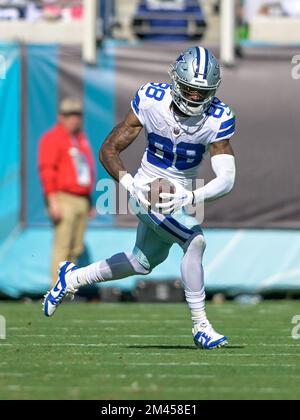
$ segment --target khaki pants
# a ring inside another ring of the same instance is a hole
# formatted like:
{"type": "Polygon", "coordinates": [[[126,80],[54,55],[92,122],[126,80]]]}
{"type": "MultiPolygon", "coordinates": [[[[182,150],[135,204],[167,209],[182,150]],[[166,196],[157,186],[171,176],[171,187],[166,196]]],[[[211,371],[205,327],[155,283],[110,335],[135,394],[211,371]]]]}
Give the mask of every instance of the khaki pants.
{"type": "Polygon", "coordinates": [[[83,251],[84,245],[84,235],[88,219],[89,210],[90,204],[88,198],[61,192],[57,194],[58,201],[62,212],[62,220],[54,226],[54,237],[51,270],[53,285],[57,279],[57,272],[59,263],[66,260],[76,263],[76,261],[83,251]]]}

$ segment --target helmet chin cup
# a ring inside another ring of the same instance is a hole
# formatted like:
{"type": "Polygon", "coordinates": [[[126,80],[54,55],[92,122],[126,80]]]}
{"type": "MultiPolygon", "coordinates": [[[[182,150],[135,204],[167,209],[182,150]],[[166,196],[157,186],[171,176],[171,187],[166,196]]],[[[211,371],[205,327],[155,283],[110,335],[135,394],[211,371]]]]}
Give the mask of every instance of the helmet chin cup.
{"type": "Polygon", "coordinates": [[[181,112],[182,112],[186,115],[191,117],[202,116],[205,112],[205,110],[203,104],[197,107],[192,107],[188,105],[188,101],[180,99],[181,100],[176,100],[176,98],[174,96],[173,99],[174,102],[181,112]]]}

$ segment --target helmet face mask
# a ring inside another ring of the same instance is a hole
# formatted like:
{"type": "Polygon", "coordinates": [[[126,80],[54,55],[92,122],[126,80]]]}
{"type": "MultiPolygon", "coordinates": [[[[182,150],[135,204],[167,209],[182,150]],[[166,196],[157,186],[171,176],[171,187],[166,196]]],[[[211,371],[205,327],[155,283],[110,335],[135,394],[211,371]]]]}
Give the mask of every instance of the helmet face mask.
{"type": "Polygon", "coordinates": [[[195,47],[186,51],[179,56],[176,62],[172,65],[169,73],[172,80],[171,90],[173,101],[182,113],[188,116],[203,116],[205,112],[209,109],[214,98],[217,90],[221,82],[220,69],[219,63],[213,55],[207,50],[202,47],[195,47]]]}
{"type": "Polygon", "coordinates": [[[187,100],[197,105],[203,104],[205,101],[215,95],[216,91],[216,89],[212,89],[200,88],[194,86],[188,85],[182,82],[178,82],[179,87],[182,97],[187,100]]]}

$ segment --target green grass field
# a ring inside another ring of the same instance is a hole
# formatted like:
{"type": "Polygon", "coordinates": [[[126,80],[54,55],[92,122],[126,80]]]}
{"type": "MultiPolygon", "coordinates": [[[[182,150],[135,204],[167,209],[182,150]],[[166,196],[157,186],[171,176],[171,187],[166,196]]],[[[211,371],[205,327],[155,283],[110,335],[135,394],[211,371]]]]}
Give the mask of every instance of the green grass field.
{"type": "Polygon", "coordinates": [[[208,305],[208,314],[216,328],[230,337],[230,344],[228,348],[210,351],[200,350],[193,346],[188,308],[183,304],[64,304],[53,318],[47,319],[42,314],[41,305],[34,304],[0,303],[0,315],[6,316],[7,328],[7,340],[0,340],[0,399],[99,399],[103,400],[124,399],[263,399],[300,399],[300,342],[291,338],[292,317],[300,313],[299,303],[295,301],[263,302],[256,306],[241,306],[235,303],[219,305],[208,305]]]}

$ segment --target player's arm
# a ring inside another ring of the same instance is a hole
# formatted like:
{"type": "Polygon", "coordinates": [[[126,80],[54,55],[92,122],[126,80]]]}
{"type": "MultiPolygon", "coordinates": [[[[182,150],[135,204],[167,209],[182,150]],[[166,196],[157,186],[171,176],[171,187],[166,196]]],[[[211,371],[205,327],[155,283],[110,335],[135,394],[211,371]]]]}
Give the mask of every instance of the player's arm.
{"type": "Polygon", "coordinates": [[[208,183],[203,187],[193,192],[194,196],[194,202],[205,201],[212,201],[230,193],[234,186],[235,180],[235,173],[236,173],[234,152],[230,143],[229,140],[224,140],[216,142],[210,144],[210,152],[212,169],[217,177],[208,183]]]}
{"type": "Polygon", "coordinates": [[[229,140],[224,140],[216,142],[210,144],[210,154],[211,158],[214,156],[222,154],[231,155],[229,156],[234,156],[234,152],[229,140]]]}
{"type": "Polygon", "coordinates": [[[233,150],[228,140],[223,140],[209,144],[210,145],[211,164],[216,176],[214,179],[202,187],[193,191],[189,191],[181,187],[180,185],[176,185],[176,194],[164,193],[159,194],[161,198],[171,200],[165,203],[157,203],[156,207],[162,210],[163,213],[168,214],[178,210],[180,208],[187,205],[207,201],[212,201],[228,194],[233,188],[235,180],[235,160],[233,150]]]}
{"type": "Polygon", "coordinates": [[[127,172],[119,153],[123,151],[137,138],[143,127],[138,119],[132,110],[130,110],[124,121],[118,124],[109,134],[102,145],[99,152],[99,159],[102,164],[110,175],[117,181],[120,181],[120,177],[124,176],[127,172]]]}
{"type": "Polygon", "coordinates": [[[99,152],[99,159],[109,174],[117,181],[141,204],[147,207],[149,204],[144,194],[149,191],[149,186],[141,184],[137,185],[130,173],[128,173],[120,156],[120,153],[126,149],[138,136],[141,131],[143,126],[132,110],[130,110],[124,121],[117,125],[106,138],[99,152]]]}

